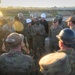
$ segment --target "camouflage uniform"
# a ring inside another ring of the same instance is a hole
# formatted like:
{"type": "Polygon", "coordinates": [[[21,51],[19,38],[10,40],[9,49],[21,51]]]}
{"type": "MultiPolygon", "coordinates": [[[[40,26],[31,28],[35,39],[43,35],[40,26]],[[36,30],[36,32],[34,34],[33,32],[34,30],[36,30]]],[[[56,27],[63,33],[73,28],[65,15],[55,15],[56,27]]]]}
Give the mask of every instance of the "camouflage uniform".
{"type": "Polygon", "coordinates": [[[1,63],[0,70],[0,75],[35,75],[34,70],[35,72],[35,65],[33,60],[30,56],[26,55],[24,55],[20,52],[16,51],[11,51],[13,50],[10,51],[7,53],[1,55],[0,58],[0,65],[1,63]]]}
{"type": "Polygon", "coordinates": [[[33,40],[33,53],[35,57],[35,59],[40,58],[37,56],[41,56],[41,55],[44,51],[44,39],[45,41],[44,37],[45,33],[45,29],[43,25],[40,24],[36,25],[37,24],[33,25],[31,29],[31,33],[33,40]]]}
{"type": "Polygon", "coordinates": [[[55,17],[59,20],[59,25],[64,28],[67,28],[68,27],[66,23],[66,22],[63,21],[63,15],[60,14],[55,17]]]}
{"type": "Polygon", "coordinates": [[[69,59],[69,64],[70,62],[71,68],[72,70],[71,75],[74,75],[75,73],[75,53],[74,49],[69,49],[63,50],[61,49],[57,52],[63,52],[67,54],[69,59]]]}
{"type": "Polygon", "coordinates": [[[63,21],[60,23],[58,24],[63,28],[68,28],[67,24],[65,24],[67,23],[63,21]]]}
{"type": "Polygon", "coordinates": [[[63,28],[65,29],[62,29],[58,35],[56,37],[58,38],[59,42],[60,51],[59,49],[58,52],[63,52],[67,54],[69,61],[72,71],[71,70],[71,75],[74,75],[75,73],[75,52],[73,48],[73,47],[75,44],[75,35],[74,31],[68,28],[63,28]]]}
{"type": "Polygon", "coordinates": [[[52,53],[55,49],[55,51],[59,49],[58,44],[58,38],[57,40],[56,36],[63,28],[60,26],[59,26],[56,28],[55,29],[52,25],[49,31],[50,44],[50,49],[52,53]]]}
{"type": "Polygon", "coordinates": [[[42,75],[69,75],[71,71],[71,70],[68,59],[67,55],[64,53],[63,52],[59,53],[55,52],[57,53],[54,53],[48,54],[41,58],[39,62],[40,67],[40,71],[44,74],[42,75]],[[62,65],[63,65],[63,66],[62,67],[62,65]]]}
{"type": "Polygon", "coordinates": [[[31,27],[27,26],[25,30],[25,32],[27,39],[29,46],[30,51],[32,48],[32,38],[31,31],[31,27]]]}
{"type": "Polygon", "coordinates": [[[21,53],[21,49],[22,37],[17,33],[11,33],[8,37],[7,35],[6,41],[8,44],[10,48],[10,51],[7,53],[2,54],[0,57],[0,65],[1,63],[0,70],[0,75],[35,75],[35,71],[36,71],[34,60],[32,59],[33,58],[28,55],[25,55],[21,53]]]}
{"type": "Polygon", "coordinates": [[[2,54],[3,53],[2,48],[3,40],[2,42],[3,36],[2,31],[2,27],[0,25],[0,54],[2,54]]]}

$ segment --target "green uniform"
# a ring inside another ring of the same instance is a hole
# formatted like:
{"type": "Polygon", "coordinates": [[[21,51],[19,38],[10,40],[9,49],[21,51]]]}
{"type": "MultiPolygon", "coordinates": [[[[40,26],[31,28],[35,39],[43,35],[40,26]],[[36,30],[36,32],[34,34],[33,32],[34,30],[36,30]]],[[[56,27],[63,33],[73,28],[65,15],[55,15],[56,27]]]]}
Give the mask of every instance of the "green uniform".
{"type": "Polygon", "coordinates": [[[56,36],[63,28],[60,26],[59,26],[56,28],[55,29],[52,25],[49,31],[50,44],[50,48],[51,52],[55,51],[59,49],[58,44],[58,38],[57,40],[56,36]]]}
{"type": "Polygon", "coordinates": [[[27,39],[29,46],[30,51],[32,48],[32,38],[31,31],[31,27],[27,26],[25,30],[25,32],[27,39]]]}
{"type": "Polygon", "coordinates": [[[37,59],[37,56],[39,56],[43,53],[44,49],[44,45],[45,37],[44,39],[45,33],[45,29],[43,25],[40,24],[36,25],[37,24],[33,25],[31,29],[31,33],[33,40],[33,53],[37,59]]]}
{"type": "Polygon", "coordinates": [[[31,57],[27,55],[23,55],[22,53],[18,51],[14,51],[10,50],[9,52],[1,55],[0,58],[0,75],[35,75],[34,71],[36,70],[35,66],[34,61],[31,57]]]}
{"type": "Polygon", "coordinates": [[[72,71],[71,70],[71,75],[74,75],[75,73],[75,53],[74,49],[69,49],[65,50],[60,50],[57,52],[63,52],[67,54],[68,56],[71,67],[72,71]]]}

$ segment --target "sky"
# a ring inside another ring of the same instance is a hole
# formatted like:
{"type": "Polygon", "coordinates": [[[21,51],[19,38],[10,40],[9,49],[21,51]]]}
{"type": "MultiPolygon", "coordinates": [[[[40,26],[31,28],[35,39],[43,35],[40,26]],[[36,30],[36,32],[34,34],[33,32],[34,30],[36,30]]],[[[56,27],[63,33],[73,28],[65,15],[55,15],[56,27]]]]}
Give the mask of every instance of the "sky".
{"type": "Polygon", "coordinates": [[[28,7],[55,7],[53,6],[60,7],[71,7],[75,6],[75,0],[1,0],[0,6],[3,7],[14,6],[15,8],[15,6],[28,7]]]}

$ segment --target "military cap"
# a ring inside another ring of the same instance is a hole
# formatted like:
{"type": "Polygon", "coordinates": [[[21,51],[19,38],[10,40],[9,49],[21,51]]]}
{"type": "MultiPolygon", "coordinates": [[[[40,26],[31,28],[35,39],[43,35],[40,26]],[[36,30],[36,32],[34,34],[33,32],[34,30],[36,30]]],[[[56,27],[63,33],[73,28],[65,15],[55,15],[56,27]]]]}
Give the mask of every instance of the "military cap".
{"type": "Polygon", "coordinates": [[[14,33],[9,34],[6,39],[6,41],[8,44],[12,44],[12,46],[14,46],[19,44],[23,41],[22,40],[21,36],[17,33],[14,32],[14,33]]]}
{"type": "Polygon", "coordinates": [[[61,75],[61,74],[66,75],[70,73],[71,71],[70,65],[69,64],[68,57],[65,53],[61,52],[59,53],[58,52],[54,53],[48,54],[41,58],[39,62],[40,67],[40,71],[46,75],[49,73],[52,75],[54,75],[54,73],[57,73],[61,75]]]}
{"type": "Polygon", "coordinates": [[[71,21],[75,22],[75,16],[71,16],[65,21],[67,22],[71,21]]]}

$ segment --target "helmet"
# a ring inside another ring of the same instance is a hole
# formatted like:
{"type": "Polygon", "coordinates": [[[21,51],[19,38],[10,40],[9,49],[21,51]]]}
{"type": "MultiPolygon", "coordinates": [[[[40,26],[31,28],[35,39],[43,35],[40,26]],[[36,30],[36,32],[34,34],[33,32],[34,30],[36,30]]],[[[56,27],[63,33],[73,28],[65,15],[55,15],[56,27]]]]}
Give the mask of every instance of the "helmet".
{"type": "Polygon", "coordinates": [[[31,21],[31,19],[26,19],[26,23],[30,23],[31,21]]]}
{"type": "Polygon", "coordinates": [[[42,13],[44,14],[41,14],[41,18],[46,18],[46,14],[42,13]]]}
{"type": "Polygon", "coordinates": [[[63,15],[60,14],[55,17],[60,20],[61,19],[62,20],[63,19],[63,15]]]}
{"type": "Polygon", "coordinates": [[[57,36],[56,36],[58,39],[63,41],[64,43],[69,44],[74,44],[75,42],[75,35],[74,31],[68,28],[64,28],[64,30],[63,28],[57,36]]]}

